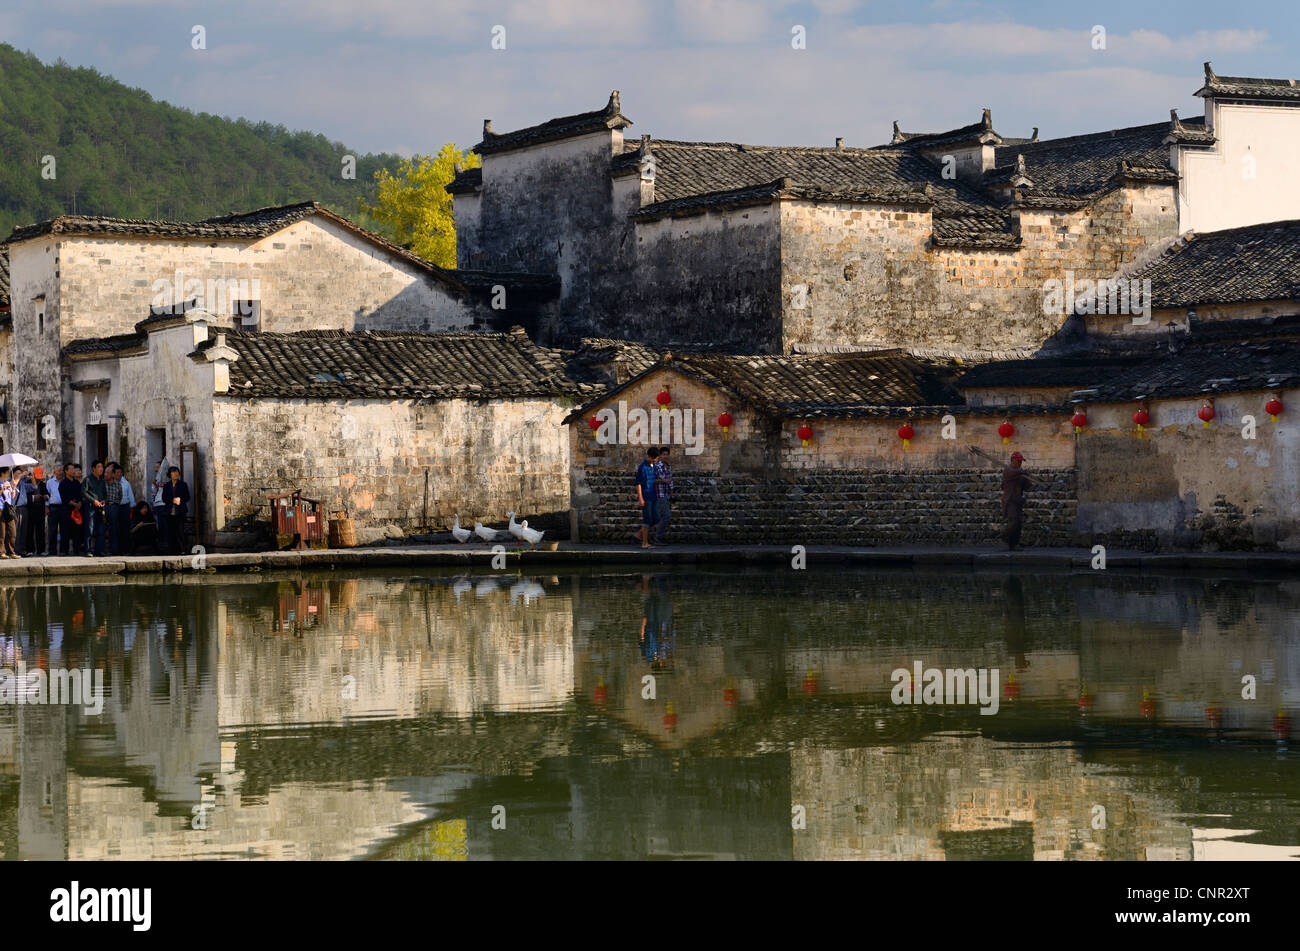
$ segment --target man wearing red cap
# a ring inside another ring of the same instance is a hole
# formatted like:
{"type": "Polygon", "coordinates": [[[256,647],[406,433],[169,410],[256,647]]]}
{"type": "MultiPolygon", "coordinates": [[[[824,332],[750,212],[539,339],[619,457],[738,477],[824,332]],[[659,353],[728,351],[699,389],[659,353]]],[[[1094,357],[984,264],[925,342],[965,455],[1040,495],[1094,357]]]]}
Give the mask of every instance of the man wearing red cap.
{"type": "Polygon", "coordinates": [[[1009,551],[1018,548],[1023,524],[1023,492],[1036,483],[1021,469],[1025,457],[1019,452],[1015,452],[1011,455],[1009,465],[1003,469],[1001,487],[1003,519],[1002,537],[1009,551]]]}

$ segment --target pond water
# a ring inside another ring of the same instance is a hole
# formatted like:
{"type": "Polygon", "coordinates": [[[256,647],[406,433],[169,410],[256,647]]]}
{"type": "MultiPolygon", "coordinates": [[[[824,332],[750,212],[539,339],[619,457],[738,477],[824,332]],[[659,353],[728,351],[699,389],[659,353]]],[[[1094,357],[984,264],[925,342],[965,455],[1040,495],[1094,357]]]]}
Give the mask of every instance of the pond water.
{"type": "Polygon", "coordinates": [[[1300,581],[1231,577],[812,568],[594,572],[565,575],[328,573],[222,575],[0,587],[0,855],[6,859],[321,858],[327,859],[686,858],[785,859],[1271,859],[1300,857],[1300,581]],[[86,672],[83,683],[52,676],[72,668],[86,672]],[[951,692],[971,682],[973,697],[951,692]]]}

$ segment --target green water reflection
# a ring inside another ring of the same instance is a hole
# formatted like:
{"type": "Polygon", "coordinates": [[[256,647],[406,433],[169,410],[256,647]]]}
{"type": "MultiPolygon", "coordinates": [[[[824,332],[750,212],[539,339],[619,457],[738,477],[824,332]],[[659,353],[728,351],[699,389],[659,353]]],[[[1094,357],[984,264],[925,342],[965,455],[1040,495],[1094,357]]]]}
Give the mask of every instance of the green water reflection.
{"type": "Polygon", "coordinates": [[[1132,576],[1108,572],[1032,574],[823,569],[576,574],[197,576],[180,583],[122,582],[0,587],[0,667],[98,668],[106,686],[100,713],[73,704],[0,704],[0,855],[7,859],[291,858],[1187,859],[1300,857],[1300,755],[1293,749],[1300,706],[1300,581],[1132,576]],[[901,706],[891,701],[893,670],[923,666],[998,670],[997,715],[966,705],[901,706]],[[1254,677],[1256,699],[1242,699],[1245,676],[1254,677]]]}

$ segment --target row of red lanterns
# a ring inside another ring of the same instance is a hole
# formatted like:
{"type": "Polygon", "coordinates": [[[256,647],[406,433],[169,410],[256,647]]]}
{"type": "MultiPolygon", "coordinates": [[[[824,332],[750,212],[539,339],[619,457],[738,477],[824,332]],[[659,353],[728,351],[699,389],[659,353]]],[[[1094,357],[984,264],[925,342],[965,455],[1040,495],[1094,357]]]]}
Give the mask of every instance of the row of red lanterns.
{"type": "MultiPolygon", "coordinates": [[[[1203,422],[1203,427],[1208,428],[1211,422],[1217,415],[1212,401],[1208,400],[1197,410],[1197,416],[1203,422]]],[[[1273,397],[1266,403],[1264,408],[1272,422],[1276,422],[1278,417],[1284,410],[1283,404],[1277,397],[1273,397]]],[[[1140,432],[1150,421],[1151,417],[1149,412],[1144,406],[1133,413],[1132,419],[1140,432]]],[[[1089,424],[1084,411],[1080,409],[1070,418],[1076,434],[1089,424]]],[[[1010,424],[1004,424],[1008,429],[1010,424]]]]}
{"type": "MultiPolygon", "coordinates": [[[[1216,416],[1212,401],[1208,401],[1196,412],[1206,428],[1216,416]]],[[[1264,406],[1273,423],[1283,411],[1283,404],[1277,397],[1273,397],[1264,406]]],[[[1144,406],[1133,413],[1132,419],[1140,432],[1150,422],[1151,416],[1144,406]]],[[[906,449],[916,434],[911,424],[905,423],[896,431],[906,449]]],[[[1070,418],[1076,434],[1089,424],[1086,413],[1080,408],[1070,418]]],[[[996,429],[1004,444],[1008,443],[1015,432],[1015,428],[1009,421],[1005,421],[996,429]]],[[[813,437],[813,430],[805,423],[796,431],[803,447],[807,448],[813,437]]],[[[717,423],[724,433],[728,432],[734,421],[731,413],[723,412],[717,419],[717,423]]],[[[657,395],[656,400],[665,411],[671,402],[670,393],[665,389],[657,395]]],[[[602,421],[594,415],[587,421],[593,432],[601,427],[602,421]]]]}

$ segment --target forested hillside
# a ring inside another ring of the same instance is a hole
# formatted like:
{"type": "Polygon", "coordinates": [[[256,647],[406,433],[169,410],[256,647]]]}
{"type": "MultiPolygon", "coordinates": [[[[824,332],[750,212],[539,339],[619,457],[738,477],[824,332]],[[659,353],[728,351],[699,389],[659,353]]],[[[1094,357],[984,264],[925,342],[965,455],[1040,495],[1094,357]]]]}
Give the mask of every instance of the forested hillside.
{"type": "Polygon", "coordinates": [[[367,226],[375,226],[357,213],[359,196],[372,203],[377,195],[373,172],[382,167],[396,168],[401,160],[393,154],[359,154],[316,133],[290,131],[281,126],[195,113],[155,100],[143,90],[132,89],[90,68],[73,68],[61,62],[49,65],[0,43],[0,241],[13,227],[65,213],[94,214],[133,218],[188,220],[313,198],[367,226]],[[342,158],[348,154],[356,156],[356,180],[342,177],[342,158]],[[41,170],[52,167],[54,178],[43,178],[41,170]]]}

